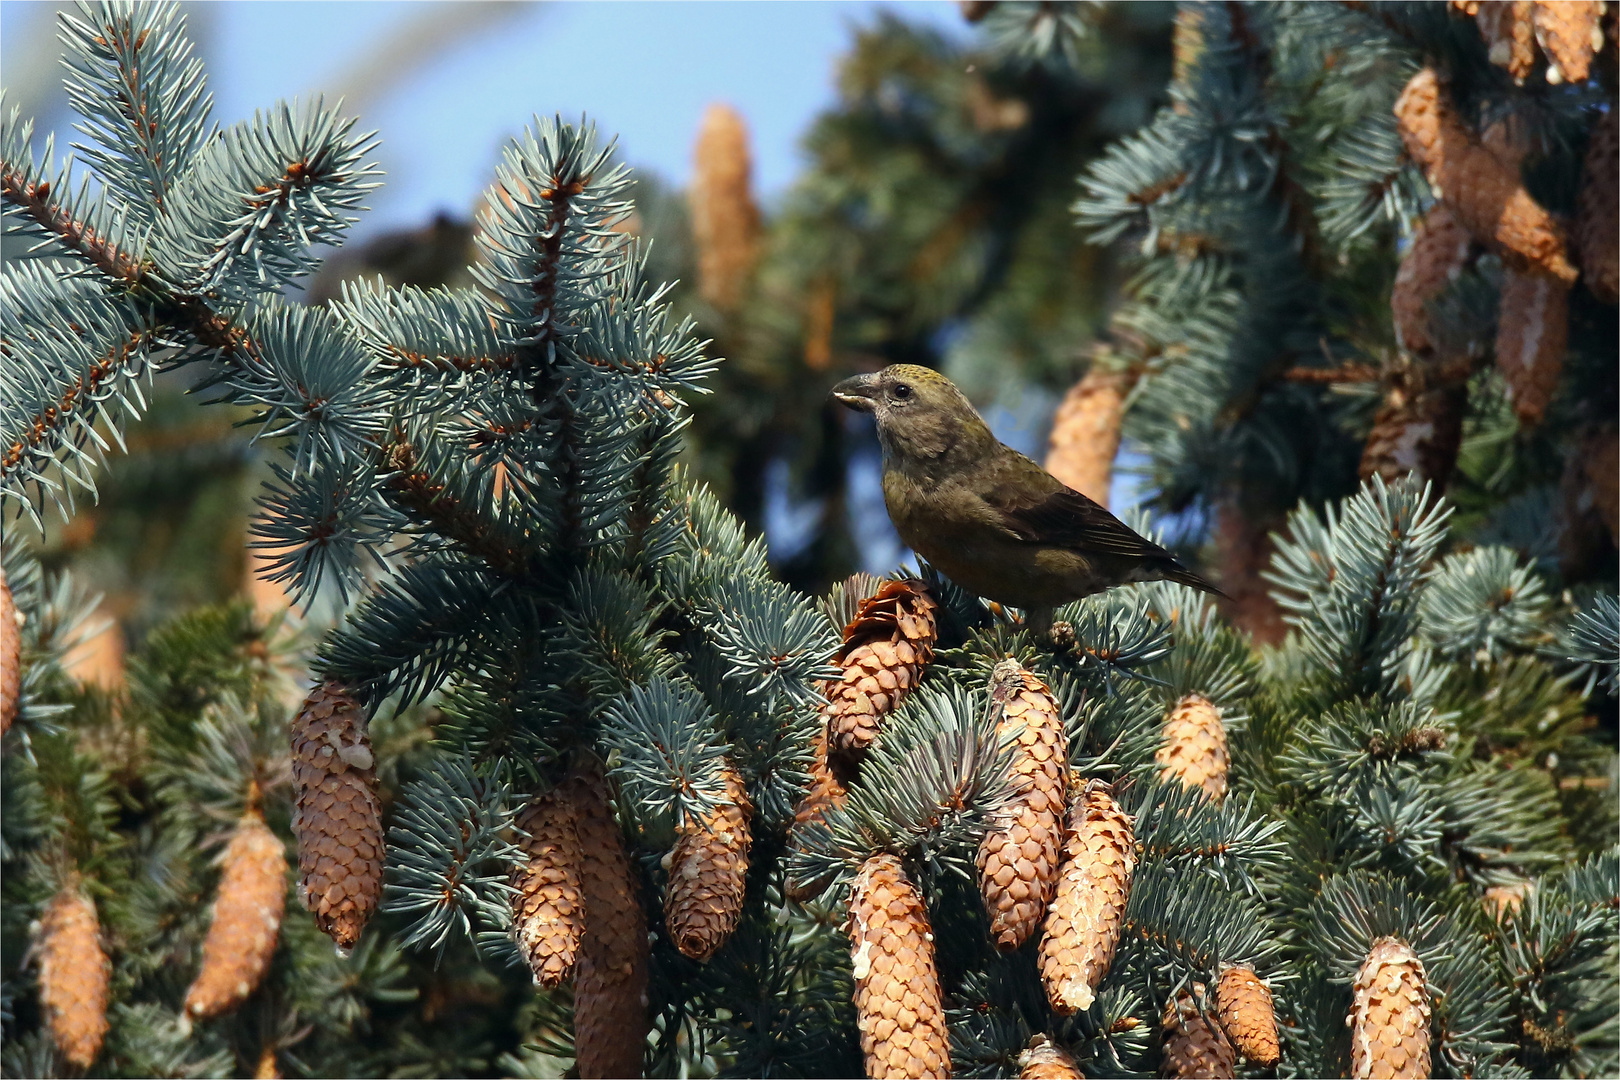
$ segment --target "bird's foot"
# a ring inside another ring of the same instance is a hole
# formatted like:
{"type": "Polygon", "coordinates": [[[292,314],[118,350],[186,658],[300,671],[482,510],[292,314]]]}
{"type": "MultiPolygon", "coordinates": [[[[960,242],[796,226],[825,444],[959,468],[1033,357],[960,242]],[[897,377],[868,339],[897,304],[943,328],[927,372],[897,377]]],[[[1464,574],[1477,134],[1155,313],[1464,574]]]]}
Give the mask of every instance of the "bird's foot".
{"type": "Polygon", "coordinates": [[[1071,623],[1066,620],[1059,620],[1052,624],[1046,636],[1047,640],[1053,647],[1056,652],[1067,652],[1073,649],[1077,641],[1077,635],[1071,623]]]}

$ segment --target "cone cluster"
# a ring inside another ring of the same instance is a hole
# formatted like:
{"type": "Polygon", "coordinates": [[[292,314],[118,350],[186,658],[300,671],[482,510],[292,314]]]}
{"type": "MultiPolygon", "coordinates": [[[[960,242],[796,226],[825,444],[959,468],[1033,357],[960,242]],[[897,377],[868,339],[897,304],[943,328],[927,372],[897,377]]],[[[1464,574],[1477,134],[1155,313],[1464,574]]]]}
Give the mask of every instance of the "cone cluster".
{"type": "Polygon", "coordinates": [[[1496,345],[1496,364],[1505,381],[1516,416],[1524,426],[1534,426],[1541,421],[1557,389],[1568,344],[1569,290],[1562,282],[1542,276],[1522,273],[1503,267],[1496,345]]]}
{"type": "Polygon", "coordinates": [[[1592,132],[1583,168],[1582,187],[1578,196],[1578,211],[1574,229],[1574,237],[1584,281],[1594,297],[1611,305],[1620,300],[1620,119],[1611,109],[1598,120],[1592,132]]]}
{"type": "Polygon", "coordinates": [[[1355,977],[1351,1010],[1346,1022],[1351,1031],[1352,1077],[1356,1080],[1394,1080],[1398,1078],[1426,1078],[1430,1076],[1430,1009],[1424,965],[1409,945],[1399,939],[1387,937],[1375,941],[1355,977]]]}
{"type": "Polygon", "coordinates": [[[109,1026],[107,1018],[111,964],[101,945],[99,921],[94,903],[80,891],[77,876],[71,877],[48,904],[40,921],[37,944],[39,996],[55,1045],[65,1060],[81,1071],[88,1070],[99,1054],[109,1026]]]}
{"type": "Polygon", "coordinates": [[[1010,660],[997,665],[992,676],[992,700],[1000,711],[997,726],[998,741],[1012,750],[1012,772],[1017,791],[1004,810],[1003,822],[987,830],[980,844],[977,861],[982,895],[989,915],[991,936],[999,950],[1010,951],[1019,948],[1038,928],[1056,888],[1064,825],[1064,799],[1068,776],[1067,742],[1060,708],[1050,690],[1037,676],[1010,660]]]}
{"type": "Polygon", "coordinates": [[[1228,1037],[1239,1052],[1251,1062],[1262,1067],[1272,1067],[1280,1059],[1280,1046],[1272,997],[1269,989],[1249,967],[1233,966],[1222,970],[1217,986],[1218,1015],[1228,1037]]]}
{"type": "Polygon", "coordinates": [[[1466,265],[1472,240],[1468,231],[1444,203],[1436,203],[1414,234],[1410,246],[1400,262],[1391,296],[1392,315],[1399,340],[1405,349],[1415,354],[1429,354],[1437,348],[1425,306],[1441,294],[1466,265]]]}
{"type": "Polygon", "coordinates": [[[222,856],[222,874],[198,974],[188,991],[183,1008],[193,1019],[212,1019],[236,1008],[259,987],[274,955],[285,905],[287,862],[285,848],[255,806],[244,814],[222,856]]]}
{"type": "Polygon", "coordinates": [[[950,1077],[949,1043],[938,974],[935,964],[933,938],[922,899],[893,855],[877,854],[864,862],[852,886],[847,927],[851,942],[857,1021],[868,1078],[950,1077]]]}
{"type": "Polygon", "coordinates": [[[1205,1001],[1205,1011],[1200,1011],[1198,999],[1204,997],[1204,985],[1195,983],[1190,991],[1184,990],[1166,1005],[1162,1021],[1162,1076],[1182,1078],[1211,1078],[1215,1080],[1229,1080],[1235,1076],[1237,1052],[1233,1044],[1208,1012],[1209,1003],[1205,1001]]]}
{"type": "Polygon", "coordinates": [[[373,758],[360,704],[334,681],[313,688],[292,725],[292,772],[296,799],[292,825],[299,846],[299,895],[320,926],[342,949],[352,948],[378,904],[383,879],[384,843],[373,758]]]}
{"type": "Polygon", "coordinates": [[[554,791],[530,800],[515,818],[515,824],[524,834],[517,843],[527,858],[514,869],[512,884],[517,891],[511,898],[514,938],[530,967],[536,984],[553,989],[572,978],[585,925],[585,910],[580,871],[583,859],[577,826],[577,808],[562,792],[554,791]]]}
{"type": "Polygon", "coordinates": [[[21,636],[17,609],[4,572],[0,569],[0,736],[9,731],[20,710],[21,684],[21,636]]]}
{"type": "Polygon", "coordinates": [[[1091,1008],[1096,988],[1110,967],[1119,941],[1135,863],[1133,820],[1119,808],[1106,784],[1093,780],[1072,800],[1064,843],[1065,858],[1054,897],[1047,912],[1039,954],[1042,978],[1051,1007],[1062,1016],[1091,1008]]]}
{"type": "Polygon", "coordinates": [[[1085,1080],[1072,1055],[1042,1034],[1034,1037],[1019,1059],[1019,1080],[1085,1080]]]}
{"type": "Polygon", "coordinates": [[[1230,758],[1221,710],[1205,697],[1196,693],[1183,696],[1168,714],[1163,724],[1161,742],[1155,757],[1163,775],[1190,788],[1201,788],[1212,801],[1221,801],[1226,793],[1230,758]]]}
{"type": "MultiPolygon", "coordinates": [[[[1054,416],[1045,463],[1046,470],[1067,486],[1106,506],[1109,500],[1113,462],[1120,442],[1125,397],[1130,387],[1130,376],[1095,365],[1066,394],[1054,416]]],[[[1182,34],[1182,12],[1178,10],[1176,32],[1178,40],[1182,34]]]]}
{"type": "Polygon", "coordinates": [[[844,668],[842,677],[824,689],[829,701],[826,711],[830,748],[833,753],[851,754],[865,751],[876,738],[884,720],[917,683],[925,666],[931,662],[937,636],[936,603],[920,580],[885,581],[876,594],[863,601],[844,631],[844,642],[833,661],[844,668]]]}
{"type": "Polygon", "coordinates": [[[695,172],[689,195],[701,296],[718,309],[729,312],[737,308],[756,259],[762,230],[760,213],[751,192],[751,164],[747,127],[741,115],[732,107],[720,103],[710,105],[705,112],[695,150],[695,172]]]}
{"type": "Polygon", "coordinates": [[[684,826],[672,854],[665,910],[667,930],[680,951],[689,958],[707,962],[735,930],[742,911],[751,844],[750,821],[753,809],[741,777],[729,763],[724,768],[727,797],[708,813],[684,826]]]}

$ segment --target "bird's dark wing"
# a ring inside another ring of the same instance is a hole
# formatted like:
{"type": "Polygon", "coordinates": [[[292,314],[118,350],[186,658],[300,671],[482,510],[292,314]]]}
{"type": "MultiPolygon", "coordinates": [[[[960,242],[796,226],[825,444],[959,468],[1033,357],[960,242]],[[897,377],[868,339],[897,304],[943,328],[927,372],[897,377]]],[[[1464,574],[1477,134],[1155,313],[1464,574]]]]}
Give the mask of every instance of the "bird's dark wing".
{"type": "Polygon", "coordinates": [[[1067,488],[1037,493],[1018,490],[1008,487],[984,496],[986,502],[999,512],[1004,525],[1021,539],[1052,546],[1106,552],[1135,558],[1174,560],[1169,552],[1132,530],[1102,506],[1080,493],[1067,488]]]}

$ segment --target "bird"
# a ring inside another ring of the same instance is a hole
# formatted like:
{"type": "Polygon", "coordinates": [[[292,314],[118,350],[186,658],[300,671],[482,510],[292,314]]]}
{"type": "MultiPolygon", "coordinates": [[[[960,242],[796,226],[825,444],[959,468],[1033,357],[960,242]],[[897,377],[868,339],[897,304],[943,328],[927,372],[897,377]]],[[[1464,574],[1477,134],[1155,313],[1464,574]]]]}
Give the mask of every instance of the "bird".
{"type": "Polygon", "coordinates": [[[1038,638],[1051,638],[1057,606],[1127,583],[1167,580],[1224,597],[1223,593],[1160,546],[1134,531],[1098,503],[1063,484],[1030,458],[1001,443],[963,393],[944,375],[920,365],[897,364],[845,379],[832,388],[831,397],[842,405],[874,416],[883,457],[882,484],[887,511],[901,539],[956,584],[985,599],[1023,609],[1028,626],[1038,638]]]}

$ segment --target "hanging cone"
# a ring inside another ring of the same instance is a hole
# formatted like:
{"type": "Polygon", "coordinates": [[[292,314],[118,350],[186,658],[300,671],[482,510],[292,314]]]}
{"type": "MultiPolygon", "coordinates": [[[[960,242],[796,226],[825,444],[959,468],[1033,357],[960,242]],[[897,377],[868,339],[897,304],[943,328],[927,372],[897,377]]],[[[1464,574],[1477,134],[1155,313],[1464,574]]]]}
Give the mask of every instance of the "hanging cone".
{"type": "MultiPolygon", "coordinates": [[[[1108,370],[1095,366],[1067,392],[1054,417],[1045,464],[1046,470],[1066,485],[1106,507],[1109,502],[1112,468],[1120,442],[1125,398],[1133,381],[1127,373],[1108,370]]],[[[1178,29],[1182,13],[1178,9],[1178,29]]]]}
{"type": "Polygon", "coordinates": [[[553,988],[564,984],[573,974],[586,919],[580,872],[583,856],[577,830],[577,809],[559,790],[532,799],[515,818],[515,824],[528,835],[516,840],[527,859],[513,870],[512,885],[519,891],[511,897],[514,937],[531,969],[536,985],[553,988]]]}
{"type": "Polygon", "coordinates": [[[920,678],[924,667],[931,662],[937,634],[936,603],[920,580],[885,581],[876,594],[861,603],[856,615],[844,629],[844,644],[832,660],[844,668],[843,678],[825,688],[830,749],[836,753],[858,753],[868,748],[877,736],[883,722],[920,678]]]}
{"type": "Polygon", "coordinates": [[[842,806],[847,796],[846,789],[829,763],[828,740],[825,718],[813,743],[814,758],[810,767],[811,783],[804,797],[795,811],[795,826],[802,826],[821,819],[827,808],[842,806]]]}
{"type": "Polygon", "coordinates": [[[1535,36],[1532,19],[1533,4],[1528,0],[1486,0],[1478,5],[1476,17],[1481,34],[1488,48],[1490,62],[1506,69],[1516,83],[1522,84],[1535,68],[1535,36]]]}
{"type": "Polygon", "coordinates": [[[1162,740],[1155,757],[1165,778],[1179,780],[1186,787],[1201,788],[1212,801],[1220,801],[1227,792],[1227,776],[1230,760],[1221,710],[1201,694],[1189,694],[1180,699],[1168,715],[1162,727],[1162,740]]]}
{"type": "Polygon", "coordinates": [[[1503,267],[1495,361],[1506,382],[1514,411],[1523,426],[1539,424],[1557,389],[1568,344],[1568,290],[1562,283],[1540,276],[1523,275],[1503,267]]]}
{"type": "Polygon", "coordinates": [[[1262,1067],[1273,1067],[1280,1058],[1279,1040],[1271,991],[1249,967],[1233,966],[1225,969],[1221,974],[1217,987],[1220,1021],[1239,1052],[1251,1062],[1262,1067]]]}
{"type": "Polygon", "coordinates": [[[689,958],[707,962],[731,935],[741,915],[751,843],[750,820],[753,809],[742,779],[728,762],[724,767],[728,798],[707,815],[685,826],[671,856],[665,925],[679,950],[689,958]]]}
{"type": "Polygon", "coordinates": [[[700,292],[704,299],[725,313],[734,311],[740,302],[757,257],[762,228],[760,215],[751,191],[751,163],[747,127],[741,115],[729,105],[715,103],[706,108],[695,149],[693,181],[689,190],[693,240],[696,247],[700,292]]]}
{"type": "Polygon", "coordinates": [[[1356,1080],[1426,1080],[1430,1075],[1430,1014],[1425,967],[1410,947],[1398,939],[1385,937],[1374,942],[1353,983],[1353,999],[1347,1024],[1351,1029],[1352,1077],[1356,1080]]]}
{"type": "Polygon", "coordinates": [[[1163,1016],[1163,1056],[1161,1076],[1181,1078],[1210,1078],[1214,1080],[1229,1080],[1235,1076],[1237,1053],[1233,1044],[1209,1016],[1200,1013],[1193,995],[1204,996],[1204,986],[1194,982],[1191,994],[1184,989],[1173,1002],[1167,1002],[1163,1016]]]}
{"type": "Polygon", "coordinates": [[[1468,263],[1471,236],[1444,203],[1436,203],[1412,237],[1411,244],[1400,263],[1391,296],[1391,308],[1397,336],[1403,348],[1413,353],[1428,354],[1436,348],[1425,306],[1442,293],[1468,263]]]}
{"type": "Polygon", "coordinates": [[[1012,771],[1018,792],[1004,808],[1004,824],[987,830],[980,844],[977,861],[982,895],[990,918],[990,933],[999,951],[1011,951],[1021,946],[1040,925],[1056,887],[1063,834],[1065,793],[1068,776],[1067,743],[1061,711],[1048,686],[1010,659],[997,664],[991,678],[991,700],[1000,713],[997,723],[998,742],[1013,747],[1012,771]]]}
{"type": "Polygon", "coordinates": [[[1535,38],[1550,61],[1546,76],[1549,83],[1583,82],[1588,78],[1593,57],[1602,48],[1603,36],[1600,23],[1604,5],[1598,0],[1535,0],[1532,5],[1532,21],[1535,38]]]}
{"type": "Polygon", "coordinates": [[[1092,1007],[1095,989],[1109,970],[1119,940],[1135,862],[1132,819],[1118,808],[1107,785],[1093,779],[1071,804],[1064,846],[1065,856],[1056,891],[1046,917],[1040,948],[1041,973],[1049,1001],[1056,1012],[1066,1015],[1092,1007]]]}
{"type": "Polygon", "coordinates": [[[1584,281],[1593,296],[1605,303],[1615,304],[1620,297],[1620,119],[1612,108],[1597,121],[1592,132],[1584,163],[1574,236],[1584,281]]]}
{"type": "Polygon", "coordinates": [[[852,885],[847,928],[851,942],[855,988],[854,1001],[868,1078],[950,1077],[949,1042],[934,955],[933,937],[923,901],[893,855],[879,854],[867,859],[852,885]]]}
{"type": "Polygon", "coordinates": [[[244,813],[220,861],[223,869],[198,974],[188,991],[183,1008],[194,1019],[212,1019],[236,1008],[258,988],[274,955],[285,905],[287,860],[283,843],[268,827],[256,806],[244,813]]]}
{"type": "Polygon", "coordinates": [[[578,957],[574,988],[574,1040],[580,1077],[640,1077],[648,1030],[648,951],[646,917],[639,896],[636,877],[625,850],[623,834],[613,815],[611,790],[599,771],[591,768],[564,781],[564,795],[577,809],[577,832],[583,858],[580,876],[587,922],[578,957]]]}
{"type": "Polygon", "coordinates": [[[20,710],[21,682],[21,635],[17,609],[3,570],[0,570],[0,736],[9,731],[20,710]]]}
{"type": "Polygon", "coordinates": [[[111,965],[101,945],[99,921],[94,903],[81,891],[78,875],[73,875],[53,898],[40,919],[37,944],[39,999],[58,1051],[78,1070],[88,1070],[98,1056],[108,1029],[107,1013],[111,965]]]}
{"type": "Polygon", "coordinates": [[[1020,1080],[1085,1080],[1072,1055],[1043,1034],[1037,1034],[1018,1058],[1020,1080]]]}
{"type": "Polygon", "coordinates": [[[1423,167],[1436,196],[1442,198],[1474,238],[1497,249],[1505,261],[1525,272],[1540,273],[1572,285],[1577,273],[1568,261],[1563,228],[1528,194],[1518,175],[1475,139],[1458,118],[1434,69],[1425,68],[1413,76],[1393,107],[1408,154],[1423,167]]]}
{"type": "Polygon", "coordinates": [[[378,904],[383,879],[384,845],[373,758],[361,706],[339,683],[330,681],[312,689],[292,726],[292,774],[296,794],[292,828],[298,843],[300,900],[315,916],[317,925],[343,949],[352,949],[378,904]]]}
{"type": "Polygon", "coordinates": [[[1387,483],[1413,472],[1443,488],[1454,469],[1462,435],[1462,420],[1468,404],[1467,382],[1436,380],[1432,386],[1427,383],[1434,367],[1413,364],[1387,373],[1383,399],[1375,415],[1358,470],[1363,480],[1379,474],[1387,483]]]}

